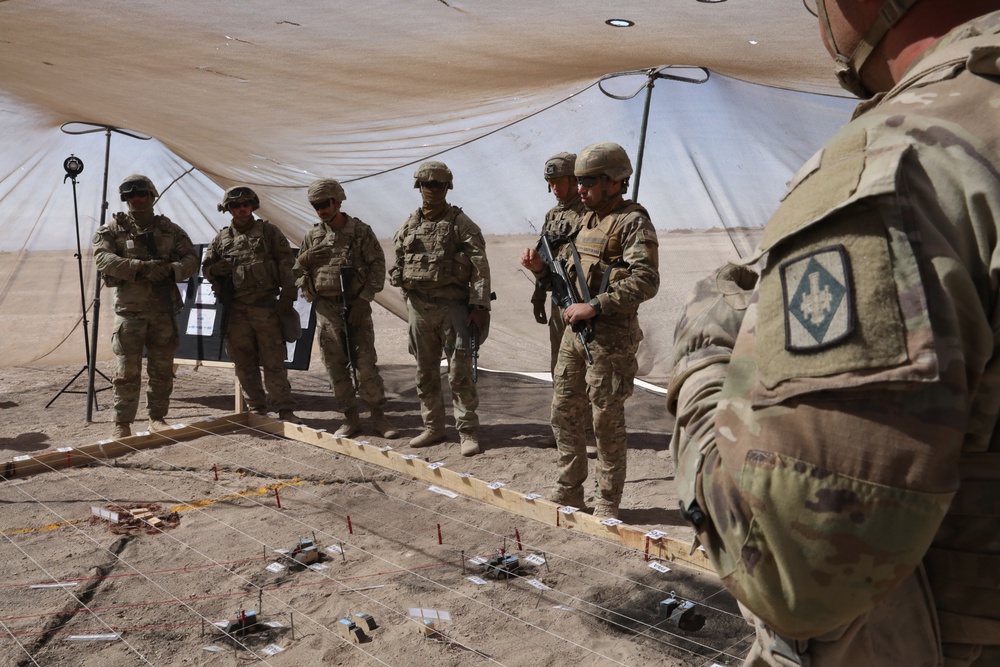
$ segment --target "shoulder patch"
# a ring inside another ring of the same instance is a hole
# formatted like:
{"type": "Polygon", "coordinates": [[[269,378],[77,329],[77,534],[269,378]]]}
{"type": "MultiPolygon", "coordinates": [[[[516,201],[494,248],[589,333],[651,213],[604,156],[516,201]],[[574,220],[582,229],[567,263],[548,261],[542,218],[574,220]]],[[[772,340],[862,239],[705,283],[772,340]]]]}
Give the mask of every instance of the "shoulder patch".
{"type": "Polygon", "coordinates": [[[647,243],[658,244],[658,239],[655,230],[642,228],[638,231],[637,236],[638,241],[642,243],[647,243]]]}
{"type": "Polygon", "coordinates": [[[791,259],[779,266],[783,297],[785,332],[785,349],[792,351],[818,350],[833,346],[842,341],[853,331],[855,314],[852,294],[850,261],[843,244],[817,250],[791,259]]]}
{"type": "Polygon", "coordinates": [[[885,228],[877,218],[860,215],[851,215],[844,218],[828,220],[801,232],[772,252],[773,265],[765,267],[760,280],[756,340],[760,382],[766,390],[773,390],[786,381],[810,378],[812,382],[844,373],[868,373],[897,366],[907,361],[906,324],[902,318],[897,281],[885,228]]]}

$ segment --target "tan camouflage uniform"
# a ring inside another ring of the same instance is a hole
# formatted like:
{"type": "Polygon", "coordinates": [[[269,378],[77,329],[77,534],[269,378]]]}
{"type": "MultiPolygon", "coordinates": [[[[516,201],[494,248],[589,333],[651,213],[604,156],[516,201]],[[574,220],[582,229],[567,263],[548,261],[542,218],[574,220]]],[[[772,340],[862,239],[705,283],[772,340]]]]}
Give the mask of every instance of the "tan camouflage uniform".
{"type": "Polygon", "coordinates": [[[245,231],[238,230],[234,224],[221,230],[206,249],[202,272],[212,283],[218,295],[226,276],[219,275],[217,264],[225,257],[232,263],[233,297],[229,310],[226,337],[228,353],[249,406],[252,410],[265,411],[270,399],[270,409],[280,413],[294,408],[285,360],[287,350],[280,326],[278,296],[284,295],[289,304],[295,300],[296,290],[292,273],[293,256],[288,240],[276,226],[265,220],[255,218],[245,231]],[[262,385],[261,370],[265,378],[262,385]]]}
{"type": "Polygon", "coordinates": [[[184,304],[175,283],[185,281],[198,271],[199,260],[191,240],[181,228],[162,215],[154,215],[150,214],[148,223],[140,226],[131,214],[116,213],[109,222],[98,229],[93,239],[95,263],[106,285],[115,288],[114,299],[115,319],[112,337],[112,349],[117,357],[113,378],[115,423],[134,422],[138,407],[143,349],[147,357],[147,409],[150,419],[161,420],[167,415],[173,386],[173,360],[179,340],[176,315],[184,304]],[[169,261],[173,272],[166,279],[153,283],[142,277],[143,264],[159,260],[169,261]],[[153,254],[140,235],[152,232],[157,252],[153,254]]]}
{"type": "MultiPolygon", "coordinates": [[[[441,389],[440,363],[443,351],[449,362],[449,377],[456,427],[460,433],[474,435],[480,426],[477,411],[479,401],[473,379],[469,334],[466,322],[470,308],[490,309],[490,273],[483,236],[478,226],[457,206],[448,205],[433,219],[428,219],[420,208],[410,216],[394,237],[395,262],[390,271],[390,284],[401,288],[407,303],[409,320],[409,350],[417,362],[416,381],[424,427],[435,432],[444,432],[445,414],[441,389]]],[[[480,334],[481,341],[487,337],[485,331],[480,334]]]]}
{"type": "Polygon", "coordinates": [[[768,253],[758,286],[750,293],[746,276],[734,281],[732,267],[698,285],[677,330],[668,405],[677,417],[672,444],[679,495],[719,575],[756,622],[758,638],[746,665],[996,665],[1000,663],[1000,373],[996,358],[1000,273],[1000,12],[963,25],[925,51],[892,91],[869,102],[800,171],[766,229],[758,256],[768,253]]]}
{"type": "MultiPolygon", "coordinates": [[[[655,295],[659,287],[658,244],[656,233],[645,209],[629,200],[623,200],[601,220],[594,211],[586,211],[575,241],[590,293],[600,304],[600,316],[593,320],[594,340],[588,344],[594,364],[588,365],[580,338],[568,327],[564,331],[553,374],[552,425],[558,448],[560,473],[558,483],[562,497],[583,499],[583,484],[587,477],[586,435],[587,411],[591,411],[598,456],[595,468],[598,501],[618,508],[626,479],[626,437],[624,404],[632,392],[637,365],[636,352],[643,337],[637,318],[638,306],[655,295]],[[610,272],[606,292],[600,293],[605,274],[610,272]]],[[[575,268],[567,267],[571,278],[575,280],[575,268]]]]}
{"type": "MultiPolygon", "coordinates": [[[[565,204],[558,204],[548,211],[540,234],[556,238],[568,238],[578,230],[585,211],[585,207],[578,192],[571,201],[565,204]]],[[[563,317],[563,309],[552,302],[550,296],[552,289],[550,277],[536,281],[536,286],[531,298],[532,304],[539,305],[549,301],[551,310],[548,320],[549,334],[551,351],[550,372],[554,370],[564,330],[566,326],[563,317]]]]}
{"type": "MultiPolygon", "coordinates": [[[[371,302],[383,288],[385,277],[385,260],[383,251],[371,227],[358,219],[344,214],[345,223],[341,229],[333,230],[323,222],[316,224],[304,237],[295,266],[296,277],[306,299],[315,303],[319,332],[319,345],[339,409],[343,412],[356,408],[355,395],[344,336],[345,324],[343,315],[345,296],[347,303],[361,299],[371,302]],[[350,278],[346,281],[348,293],[344,295],[341,290],[340,269],[347,269],[350,278]]],[[[350,336],[354,357],[357,363],[358,387],[357,394],[371,408],[381,408],[386,402],[384,384],[378,369],[372,318],[370,310],[361,325],[351,327],[350,336]]]]}

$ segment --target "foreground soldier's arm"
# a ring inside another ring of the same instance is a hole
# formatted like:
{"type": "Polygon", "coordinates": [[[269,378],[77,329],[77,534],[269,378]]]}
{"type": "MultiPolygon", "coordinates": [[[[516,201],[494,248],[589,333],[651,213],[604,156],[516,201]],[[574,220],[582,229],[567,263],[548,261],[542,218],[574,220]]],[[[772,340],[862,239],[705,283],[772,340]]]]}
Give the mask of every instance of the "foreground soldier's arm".
{"type": "MultiPolygon", "coordinates": [[[[918,567],[933,543],[959,483],[961,453],[987,451],[997,416],[996,377],[987,372],[994,345],[997,274],[992,242],[983,243],[978,231],[994,229],[993,212],[1000,211],[1000,176],[985,154],[975,155],[973,136],[920,144],[933,120],[889,116],[894,132],[880,133],[876,117],[866,129],[847,130],[831,141],[770,222],[761,248],[770,254],[742,325],[732,313],[694,299],[678,327],[669,399],[677,420],[672,445],[683,504],[717,570],[735,596],[782,636],[801,639],[836,633],[871,610],[918,567]],[[949,152],[948,145],[968,146],[968,154],[949,152]]],[[[976,550],[959,532],[948,531],[946,548],[976,550]]]]}

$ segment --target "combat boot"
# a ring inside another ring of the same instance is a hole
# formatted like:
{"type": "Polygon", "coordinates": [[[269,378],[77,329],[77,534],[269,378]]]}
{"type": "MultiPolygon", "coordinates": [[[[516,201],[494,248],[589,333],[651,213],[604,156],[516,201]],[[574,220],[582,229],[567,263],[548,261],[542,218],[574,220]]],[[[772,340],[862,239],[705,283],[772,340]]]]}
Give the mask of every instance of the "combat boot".
{"type": "Polygon", "coordinates": [[[460,433],[460,452],[462,456],[473,456],[481,452],[476,435],[475,433],[460,433]]]}
{"type": "Polygon", "coordinates": [[[397,437],[398,431],[393,429],[385,417],[383,407],[371,407],[371,420],[376,433],[383,438],[391,439],[397,437]]]}
{"type": "Polygon", "coordinates": [[[559,483],[547,496],[547,500],[560,506],[568,506],[575,507],[582,510],[586,509],[582,484],[573,488],[563,486],[559,483]]]}
{"type": "Polygon", "coordinates": [[[600,500],[595,503],[592,515],[596,518],[603,518],[601,519],[611,518],[618,519],[619,508],[618,505],[604,500],[600,500]]]}
{"type": "Polygon", "coordinates": [[[250,408],[252,413],[263,417],[267,417],[268,413],[266,406],[258,406],[250,408]]]}
{"type": "Polygon", "coordinates": [[[117,439],[131,436],[131,427],[130,429],[131,422],[116,422],[112,434],[112,438],[117,439]]]}
{"type": "Polygon", "coordinates": [[[357,408],[350,408],[344,411],[344,421],[334,434],[337,437],[349,437],[357,433],[361,430],[361,424],[359,414],[357,408]]]}
{"type": "Polygon", "coordinates": [[[598,450],[596,445],[587,445],[586,448],[587,457],[590,459],[598,459],[598,450]]]}
{"type": "Polygon", "coordinates": [[[426,428],[422,433],[410,440],[409,445],[412,448],[420,448],[429,446],[445,439],[446,435],[445,430],[437,430],[430,428],[426,428]]]}
{"type": "Polygon", "coordinates": [[[170,427],[164,420],[163,418],[154,418],[150,417],[148,425],[148,431],[152,432],[159,431],[168,430],[170,427]]]}
{"type": "Polygon", "coordinates": [[[279,418],[282,420],[293,424],[302,425],[303,421],[290,409],[284,410],[279,410],[279,418]]]}

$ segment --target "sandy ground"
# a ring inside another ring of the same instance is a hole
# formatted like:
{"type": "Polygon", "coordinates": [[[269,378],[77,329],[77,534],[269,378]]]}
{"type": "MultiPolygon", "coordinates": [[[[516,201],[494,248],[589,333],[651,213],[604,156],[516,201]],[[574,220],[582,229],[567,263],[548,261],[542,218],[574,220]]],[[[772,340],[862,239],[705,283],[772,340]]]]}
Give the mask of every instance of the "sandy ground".
{"type": "MultiPolygon", "coordinates": [[[[736,665],[748,648],[750,630],[717,579],[677,565],[664,572],[652,569],[643,552],[534,521],[472,499],[431,493],[427,484],[299,442],[245,429],[131,454],[111,462],[0,482],[0,588],[0,665],[276,665],[736,665]],[[281,559],[275,550],[295,548],[300,538],[316,539],[323,569],[267,568],[281,559]],[[489,578],[469,559],[494,555],[501,548],[519,557],[523,576],[506,581],[489,578]],[[116,526],[92,516],[92,509],[146,508],[165,520],[159,531],[139,522],[116,526]],[[237,618],[241,608],[281,626],[229,639],[212,624],[237,618]],[[360,645],[338,634],[339,620],[357,613],[369,613],[378,625],[360,645]],[[696,622],[679,624],[659,616],[660,603],[673,595],[695,602],[696,622]],[[424,637],[409,609],[449,612],[438,637],[424,637]],[[118,640],[74,639],[111,633],[118,640]]],[[[84,364],[76,261],[54,255],[0,259],[0,460],[95,443],[111,434],[110,391],[98,392],[100,408],[88,425],[83,394],[58,393],[84,364]]],[[[450,429],[448,442],[415,452],[420,458],[522,491],[544,493],[555,480],[556,450],[540,447],[549,436],[550,382],[496,369],[548,370],[546,332],[529,314],[530,281],[515,263],[526,238],[489,239],[498,302],[490,338],[483,347],[479,382],[482,455],[459,457],[456,431],[450,429]]],[[[620,519],[689,542],[692,533],[678,515],[668,448],[672,425],[660,394],[638,388],[626,406],[629,435],[628,476],[620,519]]],[[[692,282],[723,261],[734,245],[726,234],[672,234],[661,239],[661,291],[639,314],[647,337],[639,354],[645,377],[661,386],[675,318],[692,282]]],[[[391,445],[402,452],[421,426],[404,323],[389,310],[399,310],[390,291],[374,314],[379,355],[389,397],[387,412],[402,432],[391,445]]],[[[190,423],[233,412],[233,381],[230,369],[180,366],[169,421],[190,423]]],[[[299,414],[313,427],[333,430],[341,423],[315,350],[311,370],[290,373],[299,414]]],[[[109,375],[110,292],[105,289],[98,368],[109,375]]],[[[69,388],[85,390],[85,374],[69,388]]],[[[98,375],[98,390],[110,386],[98,375]]]]}
{"type": "MultiPolygon", "coordinates": [[[[0,639],[5,647],[0,665],[239,665],[254,661],[275,665],[470,665],[733,665],[745,651],[749,630],[716,578],[677,566],[665,572],[653,570],[642,554],[613,543],[545,525],[464,497],[451,498],[429,492],[426,484],[301,443],[244,430],[140,452],[87,468],[62,469],[1,483],[0,639]],[[92,517],[91,508],[146,508],[166,520],[162,529],[117,525],[92,517]],[[323,569],[267,570],[302,537],[318,541],[323,569]],[[467,559],[489,556],[504,548],[521,559],[524,575],[508,581],[489,578],[467,559]],[[673,594],[694,601],[704,627],[684,630],[658,616],[659,604],[673,594]],[[236,619],[241,608],[282,626],[229,639],[211,624],[236,619]],[[358,613],[369,613],[378,625],[360,645],[338,635],[338,620],[358,613]],[[440,637],[423,637],[410,608],[449,612],[440,637]],[[73,639],[118,633],[118,640],[73,639]],[[529,555],[544,557],[544,565],[529,564],[529,555]]],[[[470,459],[459,456],[455,431],[448,442],[415,452],[422,458],[521,490],[543,492],[555,477],[555,450],[537,447],[547,436],[548,382],[486,371],[480,378],[483,454],[470,459]]],[[[61,394],[50,408],[43,407],[76,371],[76,366],[7,368],[0,384],[0,459],[100,441],[110,432],[111,414],[104,408],[86,425],[83,395],[61,394]]],[[[665,455],[671,423],[657,394],[639,389],[629,402],[629,472],[621,518],[629,524],[661,530],[680,540],[691,537],[675,509],[671,463],[665,455]]],[[[232,375],[229,369],[180,367],[169,421],[189,423],[232,412],[232,375]]],[[[390,399],[388,414],[403,431],[391,444],[401,450],[421,426],[410,364],[388,364],[383,368],[390,399]]],[[[334,429],[339,422],[323,372],[315,369],[291,374],[300,413],[312,427],[334,429]]],[[[99,404],[107,406],[110,392],[99,393],[99,404]]]]}

